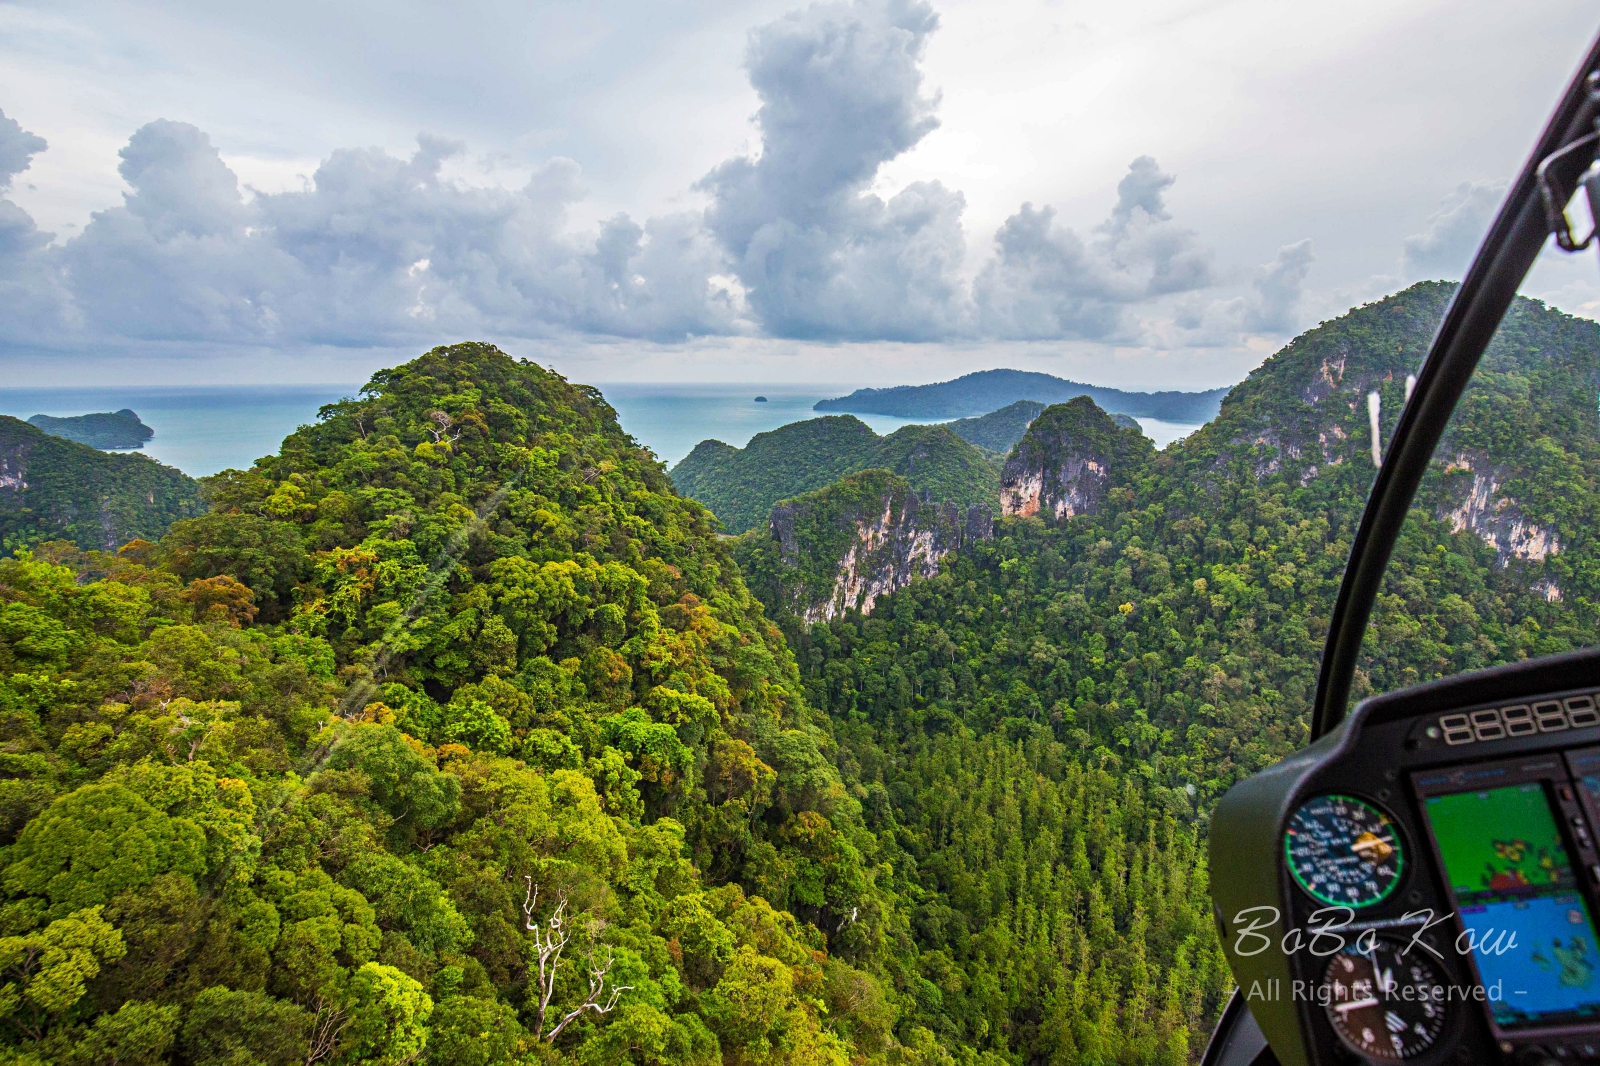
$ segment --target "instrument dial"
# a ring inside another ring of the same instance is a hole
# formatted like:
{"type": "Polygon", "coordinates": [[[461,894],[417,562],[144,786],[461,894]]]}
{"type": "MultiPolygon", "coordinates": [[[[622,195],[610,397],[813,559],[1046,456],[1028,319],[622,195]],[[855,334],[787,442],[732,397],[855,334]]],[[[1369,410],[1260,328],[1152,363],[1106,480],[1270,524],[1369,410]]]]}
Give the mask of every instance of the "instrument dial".
{"type": "Polygon", "coordinates": [[[1443,1033],[1447,1019],[1446,982],[1418,948],[1407,952],[1405,944],[1379,938],[1366,944],[1354,943],[1332,957],[1324,975],[1319,998],[1336,1033],[1349,1048],[1370,1059],[1391,1062],[1406,1061],[1433,1049],[1443,1033]]]}
{"type": "Polygon", "coordinates": [[[1398,886],[1404,866],[1404,850],[1393,820],[1376,806],[1351,796],[1332,794],[1310,799],[1291,816],[1284,838],[1285,859],[1297,884],[1313,898],[1325,904],[1360,908],[1382,901],[1398,886]]]}

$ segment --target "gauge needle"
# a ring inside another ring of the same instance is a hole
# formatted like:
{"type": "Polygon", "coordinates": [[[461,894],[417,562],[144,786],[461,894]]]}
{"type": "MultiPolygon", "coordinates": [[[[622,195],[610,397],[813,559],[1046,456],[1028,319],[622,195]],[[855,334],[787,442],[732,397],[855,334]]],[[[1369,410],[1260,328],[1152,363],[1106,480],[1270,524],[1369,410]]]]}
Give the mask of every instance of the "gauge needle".
{"type": "Polygon", "coordinates": [[[1337,1005],[1334,1010],[1342,1014],[1350,1011],[1379,1005],[1380,1001],[1374,997],[1361,1000],[1353,1001],[1337,1005]]]}

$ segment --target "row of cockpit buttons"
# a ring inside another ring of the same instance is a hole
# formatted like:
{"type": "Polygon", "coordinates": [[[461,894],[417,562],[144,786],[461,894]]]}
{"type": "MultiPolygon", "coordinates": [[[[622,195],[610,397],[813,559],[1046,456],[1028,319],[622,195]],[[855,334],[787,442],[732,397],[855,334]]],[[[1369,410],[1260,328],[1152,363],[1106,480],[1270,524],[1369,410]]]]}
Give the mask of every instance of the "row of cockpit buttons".
{"type": "Polygon", "coordinates": [[[1442,735],[1447,744],[1454,746],[1600,725],[1600,713],[1591,695],[1562,698],[1441,716],[1438,721],[1437,730],[1429,729],[1430,735],[1442,735]]]}
{"type": "Polygon", "coordinates": [[[1520,1049],[1508,1042],[1501,1045],[1503,1051],[1509,1054],[1515,1051],[1520,1051],[1516,1061],[1538,1062],[1542,1059],[1553,1059],[1558,1061],[1585,1062],[1593,1062],[1600,1059],[1600,1045],[1586,1042],[1573,1045],[1523,1045],[1520,1049]]]}

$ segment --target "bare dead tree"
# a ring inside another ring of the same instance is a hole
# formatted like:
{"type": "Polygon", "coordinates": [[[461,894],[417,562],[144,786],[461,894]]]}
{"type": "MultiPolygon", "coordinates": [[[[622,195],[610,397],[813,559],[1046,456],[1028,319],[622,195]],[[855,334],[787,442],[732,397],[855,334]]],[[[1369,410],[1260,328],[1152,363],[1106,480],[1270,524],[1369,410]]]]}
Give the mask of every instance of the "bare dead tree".
{"type": "Polygon", "coordinates": [[[565,912],[567,901],[564,891],[559,895],[555,910],[542,929],[533,919],[538,903],[539,887],[534,885],[531,876],[526,876],[527,889],[523,906],[525,929],[532,934],[537,962],[536,993],[536,1039],[542,1036],[548,1006],[553,993],[561,955],[570,939],[565,912]]]}
{"type": "Polygon", "coordinates": [[[553,997],[564,951],[572,937],[571,918],[567,913],[568,900],[564,891],[558,894],[555,909],[542,926],[533,919],[538,906],[539,889],[530,876],[524,876],[527,887],[523,908],[525,930],[532,934],[537,962],[535,1036],[552,1043],[569,1024],[589,1011],[604,1015],[613,1010],[624,992],[631,990],[633,986],[613,986],[608,995],[606,988],[608,974],[614,960],[609,951],[603,963],[596,960],[592,944],[594,925],[591,926],[591,945],[586,952],[589,987],[589,995],[581,1004],[564,1014],[548,1035],[544,1033],[548,1010],[553,997]]]}
{"type": "Polygon", "coordinates": [[[433,426],[425,427],[433,436],[434,443],[452,444],[460,438],[462,431],[458,430],[446,439],[446,435],[454,424],[452,417],[442,410],[432,410],[427,413],[427,417],[433,422],[433,426]]]}
{"type": "Polygon", "coordinates": [[[611,1012],[616,1006],[624,992],[631,990],[632,986],[613,986],[607,996],[605,989],[607,978],[614,959],[609,950],[603,963],[597,962],[592,948],[585,953],[588,966],[589,995],[581,1004],[566,1013],[545,1039],[552,1043],[569,1024],[587,1012],[592,1011],[600,1015],[611,1012]],[[602,1005],[602,996],[606,997],[602,1005]]]}
{"type": "Polygon", "coordinates": [[[338,1050],[345,1030],[353,1020],[348,1012],[327,1002],[319,995],[316,1000],[316,1010],[307,1029],[307,1053],[303,1066],[310,1066],[333,1057],[338,1050]]]}

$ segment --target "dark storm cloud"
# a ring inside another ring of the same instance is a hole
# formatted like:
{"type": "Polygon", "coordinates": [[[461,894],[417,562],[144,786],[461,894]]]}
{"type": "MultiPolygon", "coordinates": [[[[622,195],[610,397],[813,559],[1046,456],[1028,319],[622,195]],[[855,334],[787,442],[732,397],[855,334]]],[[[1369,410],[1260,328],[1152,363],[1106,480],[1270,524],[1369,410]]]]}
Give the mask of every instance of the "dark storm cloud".
{"type": "MultiPolygon", "coordinates": [[[[425,133],[408,159],[376,149],[334,150],[303,189],[271,194],[245,189],[203,130],[162,119],[139,128],[120,152],[124,202],[94,214],[81,235],[55,246],[14,203],[0,200],[0,345],[79,348],[118,339],[264,346],[409,344],[440,337],[594,335],[662,340],[731,333],[828,340],[1077,339],[1138,342],[1157,303],[1215,285],[1212,254],[1193,231],[1174,221],[1165,198],[1176,179],[1147,155],[1132,161],[1105,220],[1080,236],[1049,208],[1026,204],[996,231],[992,256],[970,285],[964,276],[963,196],[937,182],[916,182],[887,197],[873,191],[882,169],[937,128],[937,96],[926,89],[919,64],[939,19],[926,0],[862,0],[812,6],[759,28],[749,38],[745,65],[759,101],[760,154],[726,160],[698,183],[707,208],[639,221],[620,214],[585,232],[573,233],[570,212],[584,194],[577,164],[550,160],[520,189],[469,186],[445,178],[442,167],[466,146],[425,133]]],[[[1256,295],[1230,312],[1236,328],[1276,330],[1288,322],[1310,259],[1308,246],[1258,279],[1256,295]]],[[[0,188],[46,145],[9,119],[0,120],[0,188]]]]}

